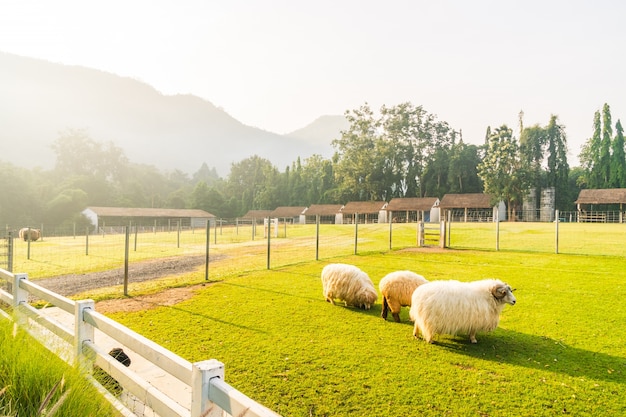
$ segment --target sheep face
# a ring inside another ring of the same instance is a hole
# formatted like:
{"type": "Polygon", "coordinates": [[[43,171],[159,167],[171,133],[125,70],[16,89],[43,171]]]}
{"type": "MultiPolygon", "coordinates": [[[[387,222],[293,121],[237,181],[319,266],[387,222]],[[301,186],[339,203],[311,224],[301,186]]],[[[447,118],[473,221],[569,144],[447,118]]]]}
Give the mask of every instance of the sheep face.
{"type": "Polygon", "coordinates": [[[498,284],[492,288],[491,292],[495,299],[500,303],[506,303],[512,305],[516,305],[516,299],[512,292],[512,288],[506,284],[498,284]]]}

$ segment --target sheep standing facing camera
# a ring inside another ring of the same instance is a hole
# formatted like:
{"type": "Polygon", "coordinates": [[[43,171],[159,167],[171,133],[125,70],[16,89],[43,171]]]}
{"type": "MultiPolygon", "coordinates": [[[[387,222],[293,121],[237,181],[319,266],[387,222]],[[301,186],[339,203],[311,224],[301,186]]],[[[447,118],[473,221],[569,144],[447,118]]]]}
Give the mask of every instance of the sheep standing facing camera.
{"type": "Polygon", "coordinates": [[[420,333],[427,342],[431,343],[435,334],[468,334],[470,339],[471,343],[477,343],[476,332],[488,332],[493,330],[498,326],[500,314],[506,304],[514,305],[517,301],[510,286],[500,280],[492,279],[486,279],[472,282],[446,281],[433,281],[418,287],[413,293],[410,314],[411,320],[415,322],[414,331],[415,338],[420,333]]]}
{"type": "Polygon", "coordinates": [[[428,282],[424,277],[408,270],[395,271],[388,274],[379,282],[379,289],[383,299],[381,317],[386,320],[389,311],[391,311],[393,317],[396,322],[400,322],[400,311],[402,306],[411,306],[411,301],[413,293],[417,287],[428,282]]]}
{"type": "Polygon", "coordinates": [[[346,306],[352,306],[365,309],[370,309],[377,299],[378,295],[373,283],[367,274],[354,265],[336,263],[325,266],[321,273],[321,279],[323,287],[323,294],[326,300],[334,305],[334,299],[343,300],[346,306]]]}

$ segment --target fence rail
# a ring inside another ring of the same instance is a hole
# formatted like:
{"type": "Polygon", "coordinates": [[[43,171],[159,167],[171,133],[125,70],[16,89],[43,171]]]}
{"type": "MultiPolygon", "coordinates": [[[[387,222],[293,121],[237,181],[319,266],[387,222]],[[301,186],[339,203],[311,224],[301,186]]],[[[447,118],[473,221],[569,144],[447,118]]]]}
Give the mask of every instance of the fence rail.
{"type": "Polygon", "coordinates": [[[192,363],[96,311],[93,300],[74,301],[46,289],[28,280],[27,274],[15,274],[0,268],[0,302],[14,310],[12,315],[0,308],[1,316],[6,319],[13,319],[44,345],[69,363],[79,365],[88,377],[124,416],[144,415],[148,409],[151,414],[163,417],[178,416],[194,417],[207,416],[274,417],[278,415],[243,394],[224,381],[224,364],[214,359],[192,363]],[[117,381],[124,389],[124,395],[118,398],[107,392],[92,375],[93,366],[99,367],[117,381]],[[108,354],[107,346],[112,343],[121,347],[140,360],[140,366],[127,368],[108,354]],[[37,310],[31,303],[35,300],[42,300],[52,306],[37,310]]]}

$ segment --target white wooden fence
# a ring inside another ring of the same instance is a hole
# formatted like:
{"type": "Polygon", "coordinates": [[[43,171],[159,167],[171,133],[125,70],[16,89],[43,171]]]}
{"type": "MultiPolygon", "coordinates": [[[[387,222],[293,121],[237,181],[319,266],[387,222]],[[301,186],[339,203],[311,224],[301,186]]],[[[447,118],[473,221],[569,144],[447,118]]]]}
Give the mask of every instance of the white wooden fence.
{"type": "Polygon", "coordinates": [[[45,346],[71,364],[78,364],[108,400],[125,416],[136,416],[140,407],[140,415],[200,417],[234,416],[239,417],[280,417],[276,413],[259,404],[224,382],[224,364],[214,359],[192,363],[96,311],[93,300],[74,301],[50,291],[28,280],[27,274],[16,274],[0,269],[0,302],[12,307],[13,315],[0,309],[0,318],[14,319],[45,346]],[[118,381],[124,389],[125,396],[118,398],[112,395],[90,375],[94,365],[98,366],[118,381]],[[133,366],[127,368],[108,354],[107,344],[114,343],[133,356],[133,366]],[[34,300],[42,300],[52,307],[38,309],[29,304],[34,300]]]}

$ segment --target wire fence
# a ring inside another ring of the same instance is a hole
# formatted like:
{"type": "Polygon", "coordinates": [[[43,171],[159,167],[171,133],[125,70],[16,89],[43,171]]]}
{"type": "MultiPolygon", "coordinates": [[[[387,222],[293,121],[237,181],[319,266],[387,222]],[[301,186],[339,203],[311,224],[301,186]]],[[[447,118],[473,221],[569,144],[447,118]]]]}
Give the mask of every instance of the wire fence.
{"type": "Polygon", "coordinates": [[[446,221],[443,228],[440,223],[407,223],[303,224],[265,220],[265,224],[246,224],[219,222],[214,227],[159,230],[141,228],[132,226],[102,230],[97,234],[79,233],[51,236],[44,233],[35,241],[14,238],[11,245],[8,237],[0,240],[0,266],[27,274],[34,279],[123,268],[127,265],[157,259],[179,257],[202,256],[206,258],[206,279],[210,279],[212,260],[237,257],[232,267],[243,271],[279,267],[304,262],[408,248],[438,246],[442,243],[449,249],[514,251],[590,255],[625,256],[626,223],[553,221],[549,222],[497,222],[492,221],[446,221]]]}

